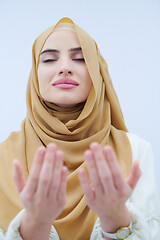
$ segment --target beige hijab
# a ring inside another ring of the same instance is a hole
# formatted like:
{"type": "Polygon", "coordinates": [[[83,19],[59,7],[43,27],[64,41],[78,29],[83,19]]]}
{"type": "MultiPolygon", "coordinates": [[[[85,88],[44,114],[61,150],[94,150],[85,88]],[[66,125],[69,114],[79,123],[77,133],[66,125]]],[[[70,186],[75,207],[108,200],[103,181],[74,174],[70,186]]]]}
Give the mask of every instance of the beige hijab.
{"type": "Polygon", "coordinates": [[[34,155],[37,148],[42,145],[46,146],[50,142],[56,143],[59,149],[63,150],[65,157],[65,164],[69,170],[67,182],[67,201],[64,210],[53,224],[62,240],[89,240],[97,215],[89,209],[85,202],[83,193],[78,180],[78,169],[85,166],[83,153],[89,146],[91,142],[95,141],[99,142],[102,147],[107,144],[112,146],[118,158],[119,163],[124,176],[125,177],[129,174],[132,162],[131,153],[131,147],[125,132],[127,131],[117,96],[114,90],[108,71],[107,65],[100,53],[95,41],[83,30],[73,23],[73,21],[67,18],[63,18],[55,25],[49,28],[40,35],[34,42],[32,54],[32,67],[28,82],[26,98],[27,106],[27,114],[26,118],[22,123],[20,131],[11,133],[7,140],[0,144],[0,227],[6,231],[8,226],[11,221],[23,207],[18,197],[12,178],[12,162],[14,158],[18,158],[23,166],[25,177],[27,178],[30,171],[34,155]],[[39,91],[37,75],[37,70],[40,52],[47,38],[60,23],[68,23],[72,24],[77,34],[83,53],[87,67],[93,83],[89,96],[86,102],[78,105],[77,107],[67,108],[60,108],[51,103],[44,101],[40,95],[39,91]]]}

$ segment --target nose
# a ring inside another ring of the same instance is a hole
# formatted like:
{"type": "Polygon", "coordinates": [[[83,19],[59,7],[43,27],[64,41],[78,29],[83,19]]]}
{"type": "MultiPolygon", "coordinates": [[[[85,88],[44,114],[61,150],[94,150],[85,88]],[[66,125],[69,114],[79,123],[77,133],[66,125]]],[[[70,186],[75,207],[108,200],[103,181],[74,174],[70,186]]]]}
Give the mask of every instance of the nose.
{"type": "Polygon", "coordinates": [[[62,69],[59,71],[59,75],[64,75],[62,74],[67,75],[72,75],[72,71],[67,69],[62,69]]]}
{"type": "Polygon", "coordinates": [[[63,76],[72,75],[73,74],[73,70],[72,69],[71,64],[68,64],[70,63],[66,60],[67,61],[61,61],[60,64],[58,72],[58,75],[65,75],[63,76]]]}

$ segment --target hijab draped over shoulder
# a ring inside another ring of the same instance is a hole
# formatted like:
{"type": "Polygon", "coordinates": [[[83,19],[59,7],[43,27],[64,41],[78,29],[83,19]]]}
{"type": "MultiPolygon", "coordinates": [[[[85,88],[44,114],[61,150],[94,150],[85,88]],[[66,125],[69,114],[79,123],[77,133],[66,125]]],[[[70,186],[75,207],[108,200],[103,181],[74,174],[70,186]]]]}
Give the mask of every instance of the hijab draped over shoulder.
{"type": "Polygon", "coordinates": [[[18,213],[24,207],[19,199],[12,177],[12,162],[16,157],[22,164],[26,180],[30,172],[35,152],[39,146],[45,146],[53,141],[64,154],[64,160],[65,164],[68,168],[67,189],[67,201],[63,211],[53,224],[62,240],[85,240],[89,239],[97,216],[86,204],[84,197],[78,178],[78,170],[82,167],[86,168],[84,157],[84,152],[92,142],[97,142],[103,147],[107,144],[112,146],[116,154],[124,177],[128,176],[131,168],[132,160],[131,146],[125,132],[127,132],[123,117],[117,96],[113,87],[108,71],[107,65],[104,59],[101,55],[96,43],[86,32],[79,27],[69,18],[62,18],[56,25],[52,26],[42,33],[35,41],[33,45],[32,56],[32,67],[28,81],[26,97],[27,107],[27,113],[26,117],[22,123],[20,131],[11,133],[7,140],[0,144],[0,228],[6,231],[10,222],[18,213]],[[62,108],[44,100],[40,95],[37,76],[37,71],[39,60],[39,56],[46,40],[53,32],[55,28],[62,25],[72,25],[72,27],[77,34],[84,57],[87,68],[93,83],[90,93],[86,101],[75,107],[69,108],[62,108]]]}

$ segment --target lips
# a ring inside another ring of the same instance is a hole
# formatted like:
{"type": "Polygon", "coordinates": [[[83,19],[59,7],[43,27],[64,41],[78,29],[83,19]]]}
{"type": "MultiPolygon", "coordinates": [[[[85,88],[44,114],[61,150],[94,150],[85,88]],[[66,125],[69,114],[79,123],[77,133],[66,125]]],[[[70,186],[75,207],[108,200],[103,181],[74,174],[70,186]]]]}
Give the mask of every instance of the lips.
{"type": "Polygon", "coordinates": [[[80,85],[75,81],[71,79],[61,79],[56,81],[51,85],[53,86],[55,86],[63,84],[67,85],[65,84],[77,86],[80,85]]]}

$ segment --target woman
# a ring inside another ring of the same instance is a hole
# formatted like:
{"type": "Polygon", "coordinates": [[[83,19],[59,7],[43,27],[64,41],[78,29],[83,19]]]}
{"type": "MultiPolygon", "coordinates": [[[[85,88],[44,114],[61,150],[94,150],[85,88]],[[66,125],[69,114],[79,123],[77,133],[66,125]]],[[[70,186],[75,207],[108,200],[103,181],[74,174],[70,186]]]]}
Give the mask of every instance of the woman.
{"type": "Polygon", "coordinates": [[[0,145],[0,189],[1,195],[0,202],[1,206],[0,217],[1,239],[42,239],[84,240],[89,239],[146,239],[157,239],[159,235],[160,209],[157,191],[155,185],[152,152],[149,144],[135,135],[127,133],[118,100],[110,79],[105,61],[101,55],[94,40],[68,18],[63,18],[56,25],[49,28],[38,37],[33,45],[32,66],[27,89],[27,115],[21,126],[21,131],[12,133],[7,140],[0,145]],[[12,163],[13,164],[13,180],[12,177],[12,163]]]}

